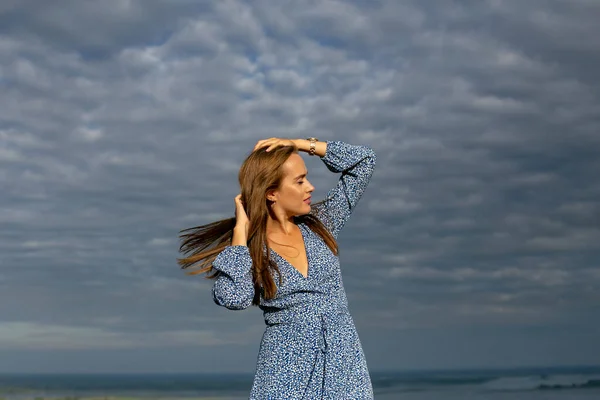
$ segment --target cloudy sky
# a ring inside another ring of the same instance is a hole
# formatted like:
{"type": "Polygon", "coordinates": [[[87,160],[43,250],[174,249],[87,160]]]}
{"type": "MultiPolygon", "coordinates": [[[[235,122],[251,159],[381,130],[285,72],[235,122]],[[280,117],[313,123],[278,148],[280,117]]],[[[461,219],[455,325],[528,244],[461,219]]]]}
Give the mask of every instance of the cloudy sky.
{"type": "MultiPolygon", "coordinates": [[[[259,308],[234,313],[213,304],[210,280],[185,275],[176,264],[179,230],[233,215],[239,165],[258,140],[272,136],[342,141],[371,146],[378,154],[377,168],[367,192],[340,237],[343,276],[352,311],[371,370],[589,364],[600,362],[600,185],[600,2],[591,0],[290,1],[107,0],[103,1],[42,1],[3,0],[0,11],[0,372],[121,372],[228,371],[253,372],[264,324],[259,308]]],[[[318,158],[305,157],[319,199],[338,180],[318,158]]]]}

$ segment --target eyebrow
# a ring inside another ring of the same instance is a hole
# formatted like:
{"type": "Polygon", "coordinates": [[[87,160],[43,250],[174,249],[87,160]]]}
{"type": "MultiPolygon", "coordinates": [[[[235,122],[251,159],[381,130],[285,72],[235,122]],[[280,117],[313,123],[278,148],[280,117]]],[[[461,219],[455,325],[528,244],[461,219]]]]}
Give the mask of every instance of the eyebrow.
{"type": "Polygon", "coordinates": [[[306,176],[308,174],[306,173],[299,175],[294,178],[294,180],[297,180],[306,176]]]}

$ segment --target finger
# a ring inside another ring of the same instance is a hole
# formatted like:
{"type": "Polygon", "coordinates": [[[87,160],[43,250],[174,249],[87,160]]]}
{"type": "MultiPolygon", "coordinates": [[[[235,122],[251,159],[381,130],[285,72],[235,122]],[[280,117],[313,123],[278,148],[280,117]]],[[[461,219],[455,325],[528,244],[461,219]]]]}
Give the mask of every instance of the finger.
{"type": "Polygon", "coordinates": [[[269,151],[274,149],[278,147],[282,147],[286,145],[286,143],[282,140],[278,140],[277,142],[270,144],[266,151],[269,152],[269,151]]]}
{"type": "Polygon", "coordinates": [[[277,138],[272,138],[274,139],[270,139],[261,145],[263,146],[261,147],[267,147],[266,151],[268,152],[276,148],[281,146],[285,146],[287,144],[285,140],[277,138]]]}
{"type": "Polygon", "coordinates": [[[259,141],[256,145],[255,144],[254,150],[256,150],[269,145],[271,142],[272,144],[273,139],[267,139],[259,141]]]}
{"type": "Polygon", "coordinates": [[[262,139],[258,141],[257,140],[257,145],[271,140],[274,138],[268,138],[266,139],[262,139]]]}
{"type": "Polygon", "coordinates": [[[267,144],[275,142],[281,140],[280,138],[273,137],[271,138],[259,140],[255,146],[255,148],[267,145],[267,144]]]}

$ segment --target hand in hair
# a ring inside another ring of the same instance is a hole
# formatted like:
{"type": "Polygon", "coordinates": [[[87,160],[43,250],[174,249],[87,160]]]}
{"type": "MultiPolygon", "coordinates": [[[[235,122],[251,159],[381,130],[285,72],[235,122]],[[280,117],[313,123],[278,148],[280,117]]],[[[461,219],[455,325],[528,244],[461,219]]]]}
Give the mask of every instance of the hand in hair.
{"type": "Polygon", "coordinates": [[[235,209],[236,224],[234,229],[239,230],[244,233],[244,238],[239,239],[245,239],[244,243],[247,239],[249,224],[249,220],[244,208],[244,205],[241,199],[241,194],[239,194],[235,197],[235,201],[236,211],[235,209]]]}
{"type": "Polygon", "coordinates": [[[294,146],[298,151],[298,146],[294,141],[290,139],[276,138],[268,138],[270,139],[259,140],[255,146],[253,152],[261,148],[266,147],[267,152],[277,147],[282,146],[294,146]]]}

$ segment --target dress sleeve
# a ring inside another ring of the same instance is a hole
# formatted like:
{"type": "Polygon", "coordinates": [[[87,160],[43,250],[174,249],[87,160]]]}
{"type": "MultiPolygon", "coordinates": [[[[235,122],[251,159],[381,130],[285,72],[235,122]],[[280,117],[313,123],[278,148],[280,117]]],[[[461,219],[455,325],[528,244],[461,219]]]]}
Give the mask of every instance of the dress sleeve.
{"type": "Polygon", "coordinates": [[[254,287],[252,279],[252,259],[247,246],[236,245],[236,246],[226,246],[223,251],[219,253],[213,262],[212,267],[220,272],[213,286],[213,298],[215,303],[232,310],[241,310],[249,307],[253,301],[254,295],[254,287]]]}
{"type": "Polygon", "coordinates": [[[328,228],[332,234],[336,238],[353,211],[368,185],[374,170],[376,162],[376,154],[370,147],[359,145],[352,145],[339,141],[327,141],[326,154],[320,158],[331,172],[342,173],[336,185],[329,191],[324,201],[316,206],[314,212],[328,228]]]}

